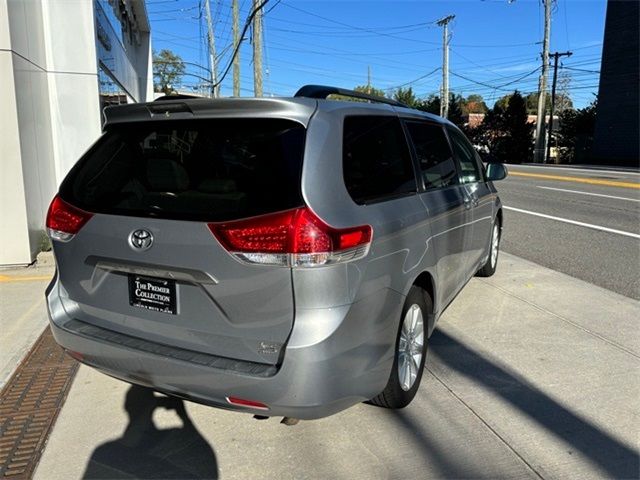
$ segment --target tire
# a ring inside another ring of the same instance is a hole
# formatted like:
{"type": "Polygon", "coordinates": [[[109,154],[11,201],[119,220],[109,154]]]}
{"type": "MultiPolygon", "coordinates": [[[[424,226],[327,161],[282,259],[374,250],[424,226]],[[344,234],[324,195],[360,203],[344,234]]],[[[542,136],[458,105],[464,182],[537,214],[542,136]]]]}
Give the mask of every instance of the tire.
{"type": "Polygon", "coordinates": [[[489,257],[484,266],[475,274],[480,277],[490,277],[495,273],[497,266],[499,254],[500,232],[500,224],[497,219],[492,228],[492,232],[489,247],[489,257]]]}
{"type": "Polygon", "coordinates": [[[429,295],[422,289],[416,286],[412,286],[407,296],[403,307],[396,339],[393,367],[386,387],[381,393],[368,402],[374,405],[385,408],[396,409],[404,408],[412,401],[416,394],[421,381],[427,352],[427,342],[428,316],[432,311],[432,301],[429,295]],[[405,352],[405,347],[409,348],[406,340],[412,338],[417,340],[413,344],[415,354],[408,356],[405,352]],[[410,328],[415,318],[413,334],[410,328]],[[420,316],[422,321],[420,330],[418,321],[420,316]],[[401,378],[401,371],[405,372],[404,378],[401,378]],[[421,335],[422,345],[418,347],[421,335]]]}

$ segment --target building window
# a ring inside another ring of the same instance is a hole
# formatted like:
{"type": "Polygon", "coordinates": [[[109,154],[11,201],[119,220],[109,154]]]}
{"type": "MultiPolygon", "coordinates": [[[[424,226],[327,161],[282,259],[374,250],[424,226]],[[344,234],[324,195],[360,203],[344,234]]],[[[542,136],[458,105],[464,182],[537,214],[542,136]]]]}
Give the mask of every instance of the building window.
{"type": "Polygon", "coordinates": [[[98,70],[99,91],[100,105],[101,112],[106,106],[124,104],[128,103],[128,98],[124,89],[108,72],[100,63],[98,70]]]}
{"type": "MultiPolygon", "coordinates": [[[[103,20],[106,19],[106,20],[120,42],[124,47],[123,34],[123,30],[121,22],[114,12],[114,8],[109,0],[96,0],[96,13],[98,17],[98,29],[107,27],[103,25],[103,20]]],[[[108,32],[104,32],[106,36],[103,41],[108,41],[109,36],[108,32]]],[[[100,36],[101,32],[99,30],[98,35],[98,40],[101,40],[100,36]]]]}

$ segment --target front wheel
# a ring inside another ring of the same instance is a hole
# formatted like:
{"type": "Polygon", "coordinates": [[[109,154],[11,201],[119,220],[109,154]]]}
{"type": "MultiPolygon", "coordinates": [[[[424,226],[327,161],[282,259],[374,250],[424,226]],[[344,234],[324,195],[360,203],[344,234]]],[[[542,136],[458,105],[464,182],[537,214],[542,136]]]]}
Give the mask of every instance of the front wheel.
{"type": "Polygon", "coordinates": [[[412,285],[403,307],[399,330],[396,338],[394,362],[389,380],[384,390],[368,402],[384,408],[398,409],[407,406],[416,395],[423,373],[427,350],[427,343],[428,315],[431,311],[432,301],[428,294],[422,289],[412,285]]]}
{"type": "Polygon", "coordinates": [[[477,276],[484,277],[489,277],[493,275],[496,271],[499,252],[500,232],[500,225],[497,219],[493,226],[492,231],[489,256],[484,266],[477,272],[477,276]]]}

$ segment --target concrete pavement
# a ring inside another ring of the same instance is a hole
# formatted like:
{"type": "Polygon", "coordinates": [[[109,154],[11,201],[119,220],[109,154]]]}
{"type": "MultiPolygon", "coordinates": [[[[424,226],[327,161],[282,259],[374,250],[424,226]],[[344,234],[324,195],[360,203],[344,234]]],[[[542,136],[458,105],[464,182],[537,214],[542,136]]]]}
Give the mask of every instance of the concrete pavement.
{"type": "Polygon", "coordinates": [[[639,478],[640,420],[640,306],[639,302],[504,253],[497,274],[490,279],[473,279],[447,311],[431,339],[425,375],[418,396],[409,407],[397,413],[362,404],[327,419],[300,423],[292,428],[279,424],[278,419],[256,420],[247,415],[157,397],[82,366],[51,435],[34,478],[48,480],[80,478],[297,478],[639,478]]]}
{"type": "Polygon", "coordinates": [[[47,325],[47,315],[44,300],[44,290],[53,276],[55,266],[51,252],[38,255],[38,261],[33,266],[26,268],[0,270],[0,324],[2,331],[0,338],[0,389],[5,384],[12,373],[47,325]]]}

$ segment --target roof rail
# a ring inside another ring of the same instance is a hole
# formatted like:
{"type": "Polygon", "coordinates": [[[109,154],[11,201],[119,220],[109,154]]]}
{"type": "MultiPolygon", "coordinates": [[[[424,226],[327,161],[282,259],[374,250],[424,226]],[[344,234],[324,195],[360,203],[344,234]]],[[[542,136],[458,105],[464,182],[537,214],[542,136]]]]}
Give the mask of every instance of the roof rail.
{"type": "Polygon", "coordinates": [[[159,97],[154,100],[155,102],[162,101],[171,101],[175,100],[192,99],[196,99],[203,98],[205,97],[194,96],[196,95],[180,94],[170,94],[168,95],[164,95],[159,97]]]}
{"type": "Polygon", "coordinates": [[[389,99],[352,90],[344,89],[339,87],[316,85],[305,85],[298,90],[293,97],[302,97],[318,99],[325,99],[330,95],[334,94],[366,100],[373,102],[387,104],[398,107],[411,108],[406,105],[393,99],[389,99]]]}

